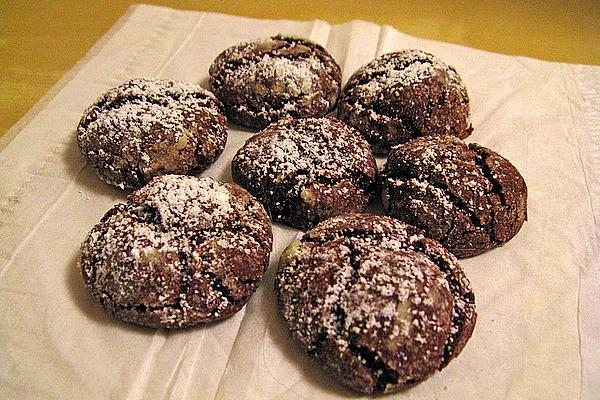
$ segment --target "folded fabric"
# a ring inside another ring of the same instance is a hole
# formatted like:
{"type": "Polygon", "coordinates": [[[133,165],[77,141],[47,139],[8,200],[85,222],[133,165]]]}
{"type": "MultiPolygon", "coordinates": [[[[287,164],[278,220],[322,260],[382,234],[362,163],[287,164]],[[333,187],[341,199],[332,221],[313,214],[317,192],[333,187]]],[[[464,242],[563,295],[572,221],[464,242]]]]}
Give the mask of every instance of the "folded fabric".
{"type": "MultiPolygon", "coordinates": [[[[299,231],[275,223],[273,258],[260,289],[244,309],[226,321],[177,332],[139,328],[116,321],[105,314],[85,288],[77,264],[79,246],[88,231],[114,203],[125,200],[126,192],[101,182],[80,155],[74,132],[82,112],[104,91],[133,77],[156,77],[195,82],[208,88],[208,68],[216,56],[224,49],[241,41],[281,33],[302,35],[325,46],[341,66],[344,83],[359,66],[386,52],[415,47],[436,55],[459,71],[470,95],[474,132],[466,141],[482,144],[510,160],[522,174],[529,188],[528,219],[519,234],[505,246],[460,262],[473,285],[479,318],[469,345],[448,367],[420,385],[391,397],[407,399],[473,399],[594,398],[600,391],[600,161],[600,67],[560,64],[497,54],[408,36],[389,27],[358,21],[333,26],[321,21],[260,20],[147,6],[134,6],[74,69],[3,139],[5,146],[0,156],[0,398],[169,398],[324,399],[347,397],[350,393],[327,377],[295,346],[277,309],[272,283],[278,256],[299,231]]],[[[230,182],[230,159],[252,133],[232,124],[223,156],[202,174],[230,182]]]]}

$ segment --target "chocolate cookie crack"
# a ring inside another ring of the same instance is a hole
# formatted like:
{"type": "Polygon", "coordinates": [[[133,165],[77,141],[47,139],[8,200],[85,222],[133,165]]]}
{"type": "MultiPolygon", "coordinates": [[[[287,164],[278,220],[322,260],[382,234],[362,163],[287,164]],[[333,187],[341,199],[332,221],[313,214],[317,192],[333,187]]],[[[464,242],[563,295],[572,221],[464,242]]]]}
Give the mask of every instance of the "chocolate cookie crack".
{"type": "MultiPolygon", "coordinates": [[[[476,153],[477,157],[476,156],[477,163],[483,175],[490,183],[492,187],[492,191],[491,194],[497,195],[503,208],[510,208],[510,204],[508,204],[503,188],[500,182],[495,178],[493,173],[487,163],[487,159],[492,156],[477,146],[469,145],[469,148],[476,153]]],[[[490,207],[491,219],[488,229],[488,234],[492,240],[498,244],[502,243],[504,242],[496,237],[494,226],[496,221],[496,213],[494,207],[490,207]]]]}
{"type": "Polygon", "coordinates": [[[194,273],[190,267],[189,269],[189,253],[180,250],[179,255],[179,259],[181,267],[180,272],[181,274],[179,288],[179,293],[177,297],[177,305],[183,309],[181,302],[186,299],[189,291],[190,283],[192,282],[194,273]]]}
{"type": "MultiPolygon", "coordinates": [[[[376,382],[375,383],[373,391],[375,393],[383,393],[388,384],[395,385],[399,382],[399,372],[388,366],[378,353],[366,346],[357,345],[350,340],[348,348],[359,360],[364,360],[365,367],[370,370],[376,382]]],[[[405,383],[407,384],[411,384],[410,380],[405,383]]]]}
{"type": "Polygon", "coordinates": [[[481,228],[487,231],[486,225],[482,223],[480,219],[467,203],[461,198],[453,193],[453,192],[449,186],[442,182],[437,182],[432,180],[430,181],[420,181],[424,184],[428,184],[445,194],[447,199],[453,204],[453,206],[462,211],[467,215],[471,222],[473,226],[477,228],[481,228]]]}
{"type": "MultiPolygon", "coordinates": [[[[207,240],[214,237],[220,236],[227,232],[234,233],[241,233],[251,238],[264,248],[269,247],[259,235],[250,228],[245,226],[241,226],[238,221],[242,218],[242,214],[238,212],[231,216],[222,227],[215,227],[197,228],[188,226],[184,221],[162,221],[160,214],[156,206],[146,203],[136,204],[131,209],[131,215],[137,218],[139,222],[153,228],[155,232],[165,233],[176,232],[176,237],[187,238],[193,247],[191,251],[200,246],[207,240]]],[[[250,203],[244,211],[248,213],[252,212],[250,203]]]]}
{"type": "Polygon", "coordinates": [[[159,306],[149,306],[145,304],[133,304],[127,303],[124,305],[119,305],[119,308],[124,309],[137,311],[140,314],[151,313],[162,312],[166,310],[175,310],[183,313],[183,306],[178,301],[177,303],[167,304],[163,304],[159,306]]]}
{"type": "Polygon", "coordinates": [[[381,68],[371,72],[367,71],[361,71],[356,77],[352,77],[348,85],[348,89],[353,89],[367,84],[380,78],[387,80],[401,74],[409,67],[417,62],[430,65],[434,64],[432,60],[426,57],[420,57],[410,60],[398,60],[384,55],[383,57],[364,66],[363,68],[372,66],[375,68],[381,68]]]}
{"type": "Polygon", "coordinates": [[[312,58],[318,61],[323,69],[331,80],[336,80],[335,67],[327,58],[324,54],[325,49],[320,46],[313,44],[301,39],[296,39],[284,36],[275,36],[270,39],[279,43],[267,46],[259,42],[254,44],[253,48],[245,49],[238,47],[233,48],[230,52],[223,55],[216,68],[211,68],[210,74],[219,90],[225,84],[226,79],[236,79],[235,72],[243,68],[249,68],[259,63],[264,60],[265,56],[275,59],[286,59],[292,61],[300,61],[312,58]],[[241,51],[242,55],[237,57],[231,55],[241,51]]]}
{"type": "Polygon", "coordinates": [[[311,184],[315,182],[325,186],[331,189],[343,182],[346,181],[352,184],[352,186],[356,187],[370,197],[375,180],[367,176],[366,174],[359,172],[344,171],[343,175],[339,176],[330,176],[323,173],[319,173],[315,174],[310,178],[299,183],[298,198],[304,190],[310,188],[311,184]]]}
{"type": "Polygon", "coordinates": [[[332,292],[326,297],[335,296],[334,301],[328,308],[324,308],[322,311],[328,313],[330,317],[326,324],[334,331],[322,330],[316,338],[309,346],[309,353],[314,354],[318,353],[321,347],[328,339],[335,342],[340,339],[348,342],[348,336],[344,333],[346,320],[346,313],[343,306],[341,294],[348,292],[358,279],[360,264],[352,238],[346,238],[343,243],[339,243],[338,250],[344,247],[348,250],[348,255],[350,270],[350,276],[340,281],[338,279],[328,288],[327,293],[332,292]]]}
{"type": "Polygon", "coordinates": [[[222,233],[228,232],[233,233],[241,233],[251,238],[263,248],[267,251],[271,251],[270,250],[271,245],[262,238],[259,234],[248,227],[244,226],[234,223],[233,225],[227,226],[222,229],[222,233]]]}
{"type": "Polygon", "coordinates": [[[341,230],[336,232],[328,232],[329,236],[321,237],[312,237],[314,236],[303,235],[300,239],[301,242],[306,242],[320,244],[322,245],[342,238],[350,239],[354,238],[359,239],[376,239],[382,241],[389,236],[389,234],[383,233],[377,233],[370,230],[366,229],[345,228],[341,230]]]}
{"type": "Polygon", "coordinates": [[[134,311],[139,314],[154,313],[159,312],[170,309],[182,312],[183,308],[179,302],[170,304],[162,304],[159,306],[150,306],[146,304],[142,303],[118,303],[115,301],[110,293],[104,290],[99,290],[100,296],[100,300],[107,309],[113,310],[117,313],[120,311],[128,310],[129,311],[134,311]],[[111,303],[107,308],[105,304],[107,300],[111,303]]]}
{"type": "Polygon", "coordinates": [[[92,252],[91,256],[91,260],[88,262],[87,260],[83,261],[83,276],[86,284],[91,285],[95,285],[97,277],[97,265],[101,260],[92,252]],[[89,274],[88,272],[89,269],[89,274]]]}
{"type": "MultiPolygon", "coordinates": [[[[329,337],[329,341],[337,342],[338,340],[342,340],[348,343],[347,348],[365,367],[369,371],[375,382],[373,393],[383,393],[388,384],[394,385],[398,383],[399,373],[394,369],[388,366],[381,356],[374,350],[364,345],[357,344],[355,339],[349,337],[347,329],[347,314],[342,300],[344,293],[348,293],[360,277],[361,262],[360,261],[360,252],[357,250],[355,242],[362,240],[355,235],[343,237],[345,240],[339,245],[346,247],[349,252],[348,256],[351,274],[349,277],[342,282],[343,286],[340,290],[333,290],[342,294],[336,303],[334,303],[329,311],[330,318],[329,325],[334,328],[335,336],[329,337]]],[[[321,347],[329,336],[324,330],[320,333],[310,346],[311,350],[309,353],[314,355],[318,354],[321,347]]]]}
{"type": "Polygon", "coordinates": [[[465,319],[470,313],[474,312],[475,306],[475,297],[473,292],[464,287],[454,270],[446,260],[442,257],[429,250],[423,241],[429,239],[421,239],[413,243],[414,250],[420,252],[431,260],[445,276],[454,299],[455,299],[453,307],[452,318],[452,327],[449,338],[447,340],[444,349],[444,357],[442,362],[438,369],[439,371],[446,366],[456,355],[455,347],[463,332],[465,319]]]}
{"type": "MultiPolygon", "coordinates": [[[[427,176],[424,177],[410,172],[406,170],[396,171],[392,174],[387,174],[383,179],[393,179],[398,180],[411,189],[419,190],[414,186],[423,187],[430,186],[446,199],[454,208],[463,212],[469,219],[474,228],[478,228],[486,232],[490,237],[490,228],[489,224],[483,224],[480,218],[468,203],[453,193],[452,189],[446,184],[442,182],[436,181],[427,176]],[[411,180],[417,181],[417,185],[411,184],[411,180]]],[[[392,182],[388,182],[387,186],[391,196],[394,193],[397,185],[392,182]]],[[[436,205],[448,211],[450,211],[443,203],[436,199],[436,205]]],[[[445,237],[451,234],[452,228],[455,224],[454,218],[452,218],[452,225],[449,230],[445,232],[445,237]]]]}
{"type": "MultiPolygon", "coordinates": [[[[328,336],[326,331],[322,329],[318,334],[314,341],[307,346],[307,354],[311,356],[316,356],[319,352],[326,341],[328,336]]],[[[301,330],[299,329],[291,330],[292,333],[298,336],[301,336],[301,333],[297,333],[301,330]]]]}
{"type": "MultiPolygon", "coordinates": [[[[415,123],[414,118],[408,115],[400,115],[394,117],[400,121],[405,128],[406,131],[408,131],[411,137],[414,138],[421,136],[424,133],[417,126],[415,123]]],[[[386,114],[386,113],[381,113],[391,118],[393,117],[386,114]]],[[[425,118],[429,118],[431,111],[427,117],[425,118]]]]}
{"type": "Polygon", "coordinates": [[[261,99],[261,103],[260,107],[256,104],[250,101],[245,102],[242,104],[226,102],[226,106],[231,110],[238,112],[242,112],[246,109],[249,114],[256,116],[260,116],[262,121],[267,122],[274,122],[281,115],[288,115],[296,118],[300,116],[300,114],[297,109],[298,102],[313,95],[309,93],[301,93],[297,95],[286,93],[285,96],[269,96],[261,99]]]}
{"type": "MultiPolygon", "coordinates": [[[[182,96],[168,90],[165,86],[163,91],[157,97],[144,94],[138,94],[140,95],[119,93],[113,97],[106,95],[91,107],[89,111],[93,111],[92,113],[88,112],[85,119],[80,122],[79,128],[85,130],[104,113],[117,110],[122,107],[128,104],[133,104],[140,105],[144,104],[163,107],[170,108],[175,104],[179,107],[183,106],[182,102],[190,98],[193,98],[202,102],[211,102],[214,107],[218,110],[218,103],[214,102],[211,98],[204,94],[199,92],[185,92],[182,96]]],[[[130,85],[121,89],[127,89],[136,86],[130,85]]]]}
{"type": "MultiPolygon", "coordinates": [[[[367,346],[355,344],[351,338],[345,337],[343,338],[348,341],[348,349],[360,360],[365,360],[364,366],[369,370],[376,381],[374,389],[374,392],[383,392],[387,384],[397,384],[399,375],[398,372],[386,364],[378,353],[367,346]]],[[[356,248],[354,241],[361,239],[355,236],[346,238],[345,243],[346,247],[350,250],[349,259],[352,273],[351,278],[347,280],[342,293],[347,293],[360,277],[360,270],[361,266],[360,259],[360,253],[356,248]]],[[[346,311],[339,305],[332,313],[339,315],[338,323],[341,323],[337,331],[338,336],[343,337],[344,326],[346,322],[346,311]]]]}
{"type": "MultiPolygon", "coordinates": [[[[230,305],[236,305],[237,301],[233,295],[231,290],[228,286],[224,284],[222,279],[213,272],[204,269],[201,273],[204,277],[208,279],[211,289],[220,294],[222,298],[226,300],[230,305]]],[[[216,310],[210,311],[212,312],[216,310]]]]}

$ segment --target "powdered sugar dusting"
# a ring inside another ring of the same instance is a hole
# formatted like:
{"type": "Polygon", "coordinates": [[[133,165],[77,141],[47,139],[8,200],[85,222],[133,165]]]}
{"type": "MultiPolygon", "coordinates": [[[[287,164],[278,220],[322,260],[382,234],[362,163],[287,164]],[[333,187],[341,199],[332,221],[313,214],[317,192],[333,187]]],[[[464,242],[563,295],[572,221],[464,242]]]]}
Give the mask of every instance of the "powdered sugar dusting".
{"type": "MultiPolygon", "coordinates": [[[[511,193],[518,199],[526,194],[524,182],[514,167],[491,151],[476,145],[469,145],[454,137],[446,135],[420,138],[393,149],[384,168],[382,180],[382,192],[384,207],[387,213],[426,230],[429,236],[439,240],[459,257],[476,255],[506,240],[496,233],[502,230],[498,225],[520,217],[516,211],[510,211],[512,205],[508,203],[502,186],[494,175],[494,169],[503,169],[510,172],[512,178],[505,181],[519,188],[511,193]],[[493,163],[486,162],[487,158],[494,159],[493,163]]],[[[523,200],[518,200],[514,202],[521,205],[523,200]]]]}
{"type": "Polygon", "coordinates": [[[142,201],[145,205],[156,208],[162,225],[166,229],[182,225],[189,225],[191,221],[198,220],[201,228],[206,228],[218,226],[223,226],[228,223],[233,210],[229,189],[213,179],[174,176],[172,175],[163,177],[154,184],[143,187],[132,196],[137,202],[142,201]]]}
{"type": "Polygon", "coordinates": [[[241,43],[226,50],[218,56],[210,69],[211,85],[217,95],[225,104],[229,115],[237,122],[257,128],[263,128],[271,122],[287,117],[302,117],[321,116],[335,106],[340,88],[341,73],[339,67],[325,49],[315,43],[296,37],[278,35],[272,37],[241,43]]]}
{"type": "Polygon", "coordinates": [[[200,178],[176,175],[163,175],[130,195],[127,204],[117,204],[91,232],[82,246],[81,263],[85,279],[92,291],[109,311],[125,320],[152,326],[180,327],[222,318],[238,310],[255,290],[264,272],[264,265],[268,258],[272,242],[269,220],[262,206],[236,185],[219,183],[211,178],[200,178]]]}
{"type": "MultiPolygon", "coordinates": [[[[275,219],[287,219],[285,214],[294,209],[293,204],[305,205],[305,207],[317,207],[317,195],[321,198],[338,196],[338,204],[329,204],[329,215],[336,210],[332,209],[343,201],[356,203],[355,211],[362,210],[374,188],[376,173],[376,162],[367,142],[352,129],[335,119],[323,118],[306,118],[304,119],[285,119],[271,125],[248,141],[236,154],[232,161],[232,170],[234,179],[245,187],[265,204],[275,219]]],[[[327,203],[327,200],[320,200],[320,204],[327,203]]]]}
{"type": "Polygon", "coordinates": [[[359,130],[374,147],[376,153],[387,153],[393,145],[403,143],[420,136],[448,134],[463,138],[469,135],[472,130],[469,120],[469,102],[467,92],[456,70],[431,54],[420,50],[404,50],[383,55],[360,68],[351,76],[342,93],[339,108],[340,118],[359,130]]]}
{"type": "MultiPolygon", "coordinates": [[[[305,234],[281,261],[276,281],[276,286],[283,314],[296,339],[311,353],[319,354],[321,348],[330,349],[324,343],[335,343],[338,352],[346,354],[342,357],[357,357],[379,384],[383,383],[386,391],[404,386],[408,382],[423,379],[457,354],[448,347],[474,323],[474,306],[469,284],[455,259],[438,244],[424,237],[414,228],[394,219],[362,214],[352,214],[329,219],[305,234]],[[413,363],[424,363],[429,365],[420,371],[413,363]]],[[[357,374],[361,371],[346,371],[357,374]]]]}
{"type": "MultiPolygon", "coordinates": [[[[278,58],[265,54],[259,62],[245,69],[240,70],[240,74],[236,77],[235,86],[249,86],[255,81],[257,76],[259,76],[266,81],[271,83],[273,92],[285,95],[289,95],[290,99],[303,95],[306,96],[318,88],[319,78],[318,71],[323,68],[323,64],[318,58],[312,57],[307,59],[293,60],[286,58],[278,58]]],[[[284,105],[290,110],[293,104],[289,101],[284,105]]],[[[266,112],[264,106],[261,112],[266,112]]]]}
{"type": "Polygon", "coordinates": [[[261,182],[271,181],[280,182],[293,178],[297,178],[294,186],[289,189],[298,196],[308,183],[323,177],[331,179],[339,179],[352,176],[358,171],[363,171],[367,174],[373,174],[365,170],[371,169],[373,158],[368,145],[362,138],[343,124],[333,119],[315,119],[309,118],[297,120],[281,120],[247,142],[235,155],[233,163],[252,176],[249,180],[261,182]]]}
{"type": "Polygon", "coordinates": [[[210,163],[218,156],[224,147],[227,136],[225,117],[221,113],[222,105],[211,93],[194,84],[164,80],[133,79],[107,92],[85,111],[77,129],[78,141],[83,154],[96,169],[102,179],[117,186],[131,188],[140,186],[159,171],[185,173],[205,168],[200,163],[210,163]]]}
{"type": "Polygon", "coordinates": [[[357,106],[368,108],[377,100],[384,100],[385,96],[393,95],[393,91],[400,91],[411,86],[419,84],[443,71],[449,73],[452,78],[449,83],[453,85],[459,85],[460,79],[455,70],[436,57],[423,51],[413,49],[400,52],[385,54],[362,67],[350,78],[350,82],[357,81],[351,88],[354,94],[362,100],[357,106]]]}

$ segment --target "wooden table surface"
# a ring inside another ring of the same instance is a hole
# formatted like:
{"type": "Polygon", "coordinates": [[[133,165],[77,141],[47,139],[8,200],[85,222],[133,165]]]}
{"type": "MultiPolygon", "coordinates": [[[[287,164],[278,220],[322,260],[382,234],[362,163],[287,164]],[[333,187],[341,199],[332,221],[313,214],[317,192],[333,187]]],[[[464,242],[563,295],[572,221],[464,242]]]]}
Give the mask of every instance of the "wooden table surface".
{"type": "MultiPolygon", "coordinates": [[[[501,53],[528,56],[546,60],[600,65],[600,0],[523,1],[439,1],[435,2],[415,1],[300,1],[195,0],[147,1],[147,3],[166,5],[175,8],[217,12],[262,18],[321,19],[335,24],[355,19],[367,20],[380,24],[388,24],[407,34],[459,44],[501,53]]],[[[0,137],[22,117],[95,43],[135,1],[62,0],[48,1],[0,0],[0,137]]]]}

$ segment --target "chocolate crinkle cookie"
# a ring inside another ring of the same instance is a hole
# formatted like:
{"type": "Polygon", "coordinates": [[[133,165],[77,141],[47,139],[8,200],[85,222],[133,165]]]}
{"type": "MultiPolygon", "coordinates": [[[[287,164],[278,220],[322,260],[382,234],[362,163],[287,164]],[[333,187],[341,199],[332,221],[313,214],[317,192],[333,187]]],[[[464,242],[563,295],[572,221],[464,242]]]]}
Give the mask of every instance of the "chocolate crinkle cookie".
{"type": "Polygon", "coordinates": [[[293,119],[289,118],[274,123],[248,140],[243,147],[239,149],[232,162],[232,172],[233,180],[244,187],[261,201],[274,219],[302,229],[310,228],[323,219],[346,212],[362,211],[374,194],[376,187],[377,165],[369,145],[356,131],[337,119],[318,118],[293,119]]]}
{"type": "Polygon", "coordinates": [[[467,144],[452,136],[434,136],[421,138],[395,148],[390,153],[381,177],[383,202],[386,213],[425,230],[428,236],[438,240],[459,258],[473,256],[505,243],[515,236],[527,218],[527,188],[524,180],[517,169],[507,160],[491,150],[476,144],[467,144]]]}
{"type": "Polygon", "coordinates": [[[155,176],[171,173],[182,174],[192,174],[199,173],[216,160],[223,150],[227,139],[227,126],[222,105],[213,94],[194,84],[156,79],[133,79],[108,91],[84,112],[77,129],[77,139],[81,152],[103,181],[122,188],[134,189],[142,186],[155,176]]]}
{"type": "Polygon", "coordinates": [[[360,68],[351,76],[342,93],[339,105],[339,117],[352,126],[358,129],[373,146],[376,153],[385,154],[395,145],[406,142],[420,136],[449,134],[462,138],[467,137],[472,131],[467,91],[455,69],[429,53],[419,50],[404,50],[383,55],[360,68]]]}
{"type": "Polygon", "coordinates": [[[341,71],[339,66],[328,52],[321,46],[311,41],[293,36],[276,35],[271,37],[238,44],[223,51],[215,60],[210,68],[210,83],[216,95],[225,105],[227,116],[236,123],[257,129],[263,129],[270,123],[286,117],[320,117],[335,107],[341,86],[341,71]]]}
{"type": "Polygon", "coordinates": [[[153,179],[149,184],[131,194],[126,204],[115,205],[90,232],[82,245],[80,263],[85,283],[107,311],[123,321],[152,327],[181,328],[225,318],[241,309],[258,287],[267,266],[272,245],[271,223],[263,207],[247,191],[235,184],[217,182],[213,179],[179,175],[165,175],[153,179]]]}
{"type": "Polygon", "coordinates": [[[391,392],[417,384],[444,367],[461,352],[473,331],[476,319],[474,296],[469,283],[455,257],[437,242],[424,236],[421,230],[390,217],[361,214],[347,214],[326,220],[290,244],[281,257],[275,283],[280,309],[293,337],[304,350],[331,375],[345,385],[360,392],[371,393],[391,392]]]}

